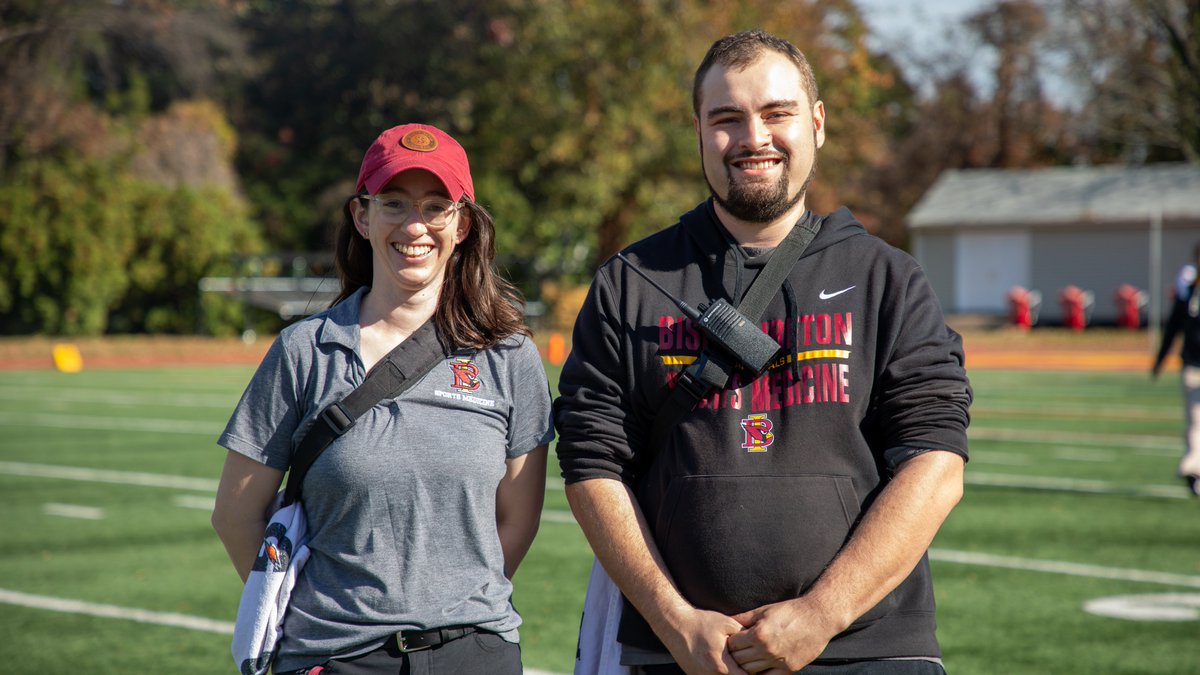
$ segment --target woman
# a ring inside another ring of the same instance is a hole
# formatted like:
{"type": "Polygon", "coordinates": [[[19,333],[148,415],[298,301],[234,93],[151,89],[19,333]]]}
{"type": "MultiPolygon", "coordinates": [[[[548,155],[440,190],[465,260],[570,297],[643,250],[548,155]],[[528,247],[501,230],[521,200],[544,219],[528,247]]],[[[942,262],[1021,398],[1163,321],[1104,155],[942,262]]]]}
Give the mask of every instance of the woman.
{"type": "Polygon", "coordinates": [[[336,236],[335,256],[343,290],[330,309],[285,328],[264,358],[218,442],[228,449],[212,522],[244,582],[257,555],[272,502],[296,445],[324,407],[347,396],[386,354],[431,319],[453,353],[398,398],[381,401],[327,448],[306,474],[302,499],[308,520],[310,557],[293,590],[275,663],[275,673],[520,673],[519,617],[511,605],[511,578],[536,534],[543,501],[547,445],[552,438],[549,389],[541,361],[518,308],[519,294],[493,272],[494,224],[489,214],[475,202],[466,151],[445,132],[430,126],[411,124],[385,130],[368,150],[336,236]]]}

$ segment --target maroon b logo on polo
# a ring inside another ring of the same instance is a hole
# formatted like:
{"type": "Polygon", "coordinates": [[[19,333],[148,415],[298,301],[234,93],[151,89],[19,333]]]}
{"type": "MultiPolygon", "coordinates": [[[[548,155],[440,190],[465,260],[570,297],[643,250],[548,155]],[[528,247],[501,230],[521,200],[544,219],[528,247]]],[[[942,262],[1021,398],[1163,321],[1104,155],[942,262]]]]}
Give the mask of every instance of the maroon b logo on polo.
{"type": "Polygon", "coordinates": [[[478,376],[479,372],[478,367],[474,365],[470,359],[458,358],[450,364],[454,378],[452,388],[462,391],[476,391],[481,385],[478,376]]]}

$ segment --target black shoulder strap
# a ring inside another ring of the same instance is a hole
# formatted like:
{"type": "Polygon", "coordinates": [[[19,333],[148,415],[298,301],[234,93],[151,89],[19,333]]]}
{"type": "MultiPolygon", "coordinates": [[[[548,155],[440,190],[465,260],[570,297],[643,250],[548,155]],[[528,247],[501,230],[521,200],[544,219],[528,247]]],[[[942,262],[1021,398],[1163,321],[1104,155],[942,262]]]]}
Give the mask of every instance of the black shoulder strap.
{"type": "Polygon", "coordinates": [[[294,455],[285,491],[284,504],[290,504],[299,499],[303,480],[309,468],[330,443],[353,426],[357,418],[382,400],[397,397],[447,357],[448,352],[432,318],[389,353],[369,371],[363,383],[341,401],[330,404],[322,411],[300,443],[294,455]]]}
{"type": "MultiPolygon", "coordinates": [[[[709,350],[705,350],[693,364],[680,373],[674,388],[655,417],[650,436],[651,457],[665,446],[675,425],[694,409],[698,402],[714,389],[724,387],[734,367],[709,350]]],[[[771,300],[778,292],[798,260],[819,231],[823,218],[818,218],[808,222],[798,223],[779,245],[738,306],[738,310],[747,318],[757,323],[771,300]]]]}
{"type": "Polygon", "coordinates": [[[810,222],[803,222],[796,225],[775,250],[763,270],[757,277],[737,308],[742,314],[755,322],[759,321],[771,299],[777,294],[785,280],[799,259],[820,230],[823,219],[815,218],[810,222]]]}

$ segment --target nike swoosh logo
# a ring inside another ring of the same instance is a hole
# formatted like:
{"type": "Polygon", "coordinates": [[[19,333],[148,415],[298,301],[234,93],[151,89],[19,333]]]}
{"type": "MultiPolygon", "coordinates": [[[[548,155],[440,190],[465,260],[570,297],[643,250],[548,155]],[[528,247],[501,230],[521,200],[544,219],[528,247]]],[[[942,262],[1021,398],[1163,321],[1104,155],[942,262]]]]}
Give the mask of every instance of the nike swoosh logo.
{"type": "Polygon", "coordinates": [[[819,294],[819,299],[824,300],[830,299],[837,296],[847,292],[857,287],[856,286],[852,286],[835,292],[828,293],[823,289],[819,294]]]}

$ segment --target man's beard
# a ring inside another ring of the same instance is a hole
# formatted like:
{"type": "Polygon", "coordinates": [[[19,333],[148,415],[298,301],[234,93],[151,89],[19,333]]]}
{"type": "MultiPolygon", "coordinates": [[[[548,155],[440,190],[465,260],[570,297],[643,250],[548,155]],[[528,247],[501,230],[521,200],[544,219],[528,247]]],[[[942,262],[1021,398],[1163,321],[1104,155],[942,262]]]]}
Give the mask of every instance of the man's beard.
{"type": "Polygon", "coordinates": [[[727,175],[728,193],[727,197],[721,197],[713,187],[707,175],[706,171],[702,171],[714,200],[726,211],[737,219],[748,222],[761,223],[772,222],[785,214],[804,198],[815,176],[816,168],[816,160],[814,155],[813,165],[807,178],[797,193],[789,198],[788,193],[790,185],[788,169],[790,162],[790,156],[786,155],[782,157],[783,171],[779,179],[772,184],[734,182],[729,164],[724,165],[727,175]]]}

